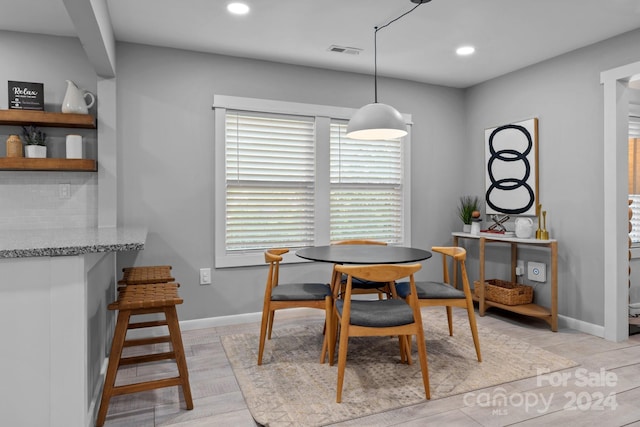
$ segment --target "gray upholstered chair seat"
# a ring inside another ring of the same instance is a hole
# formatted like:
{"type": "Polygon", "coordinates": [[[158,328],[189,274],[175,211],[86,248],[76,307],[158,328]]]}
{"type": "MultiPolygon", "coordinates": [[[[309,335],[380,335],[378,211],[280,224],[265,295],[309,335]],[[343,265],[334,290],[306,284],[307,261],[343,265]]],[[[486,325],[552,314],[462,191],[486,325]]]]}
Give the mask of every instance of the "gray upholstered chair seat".
{"type": "MultiPolygon", "coordinates": [[[[377,301],[351,300],[350,319],[350,324],[354,325],[370,327],[390,327],[414,323],[414,319],[412,309],[404,300],[378,300],[377,301]]],[[[343,312],[344,300],[336,300],[336,307],[341,317],[343,312]]]]}
{"type": "Polygon", "coordinates": [[[331,296],[332,294],[329,285],[321,283],[299,283],[295,284],[283,284],[274,287],[271,294],[271,301],[297,301],[318,300],[322,300],[327,296],[331,296]]]}
{"type": "MultiPolygon", "coordinates": [[[[447,284],[440,282],[424,281],[416,282],[416,289],[419,299],[465,299],[465,295],[464,291],[455,288],[447,284]]],[[[406,298],[410,292],[410,287],[408,282],[396,283],[396,293],[402,298],[406,298]]]]}

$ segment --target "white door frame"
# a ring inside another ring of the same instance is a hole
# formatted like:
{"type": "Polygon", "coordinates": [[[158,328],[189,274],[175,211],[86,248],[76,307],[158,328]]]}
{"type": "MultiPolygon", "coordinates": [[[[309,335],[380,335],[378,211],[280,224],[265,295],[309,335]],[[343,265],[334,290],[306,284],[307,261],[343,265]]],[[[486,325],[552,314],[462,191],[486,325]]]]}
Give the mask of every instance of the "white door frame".
{"type": "Polygon", "coordinates": [[[628,339],[628,299],[629,295],[628,284],[628,171],[628,113],[629,103],[627,90],[629,80],[635,76],[640,75],[640,61],[630,64],[601,72],[601,81],[604,91],[604,143],[603,150],[604,174],[604,338],[613,341],[623,341],[628,339]]]}

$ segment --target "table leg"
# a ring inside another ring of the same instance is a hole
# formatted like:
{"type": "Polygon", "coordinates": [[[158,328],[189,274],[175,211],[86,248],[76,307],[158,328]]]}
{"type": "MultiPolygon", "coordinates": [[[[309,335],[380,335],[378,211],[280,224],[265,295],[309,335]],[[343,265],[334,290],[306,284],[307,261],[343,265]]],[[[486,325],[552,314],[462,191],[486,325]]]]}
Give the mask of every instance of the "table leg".
{"type": "Polygon", "coordinates": [[[558,325],[558,284],[557,280],[558,268],[558,263],[557,259],[558,251],[557,242],[555,241],[550,243],[551,249],[551,273],[552,277],[551,282],[551,330],[557,333],[558,325]]]}
{"type": "Polygon", "coordinates": [[[511,248],[511,282],[513,283],[517,283],[516,269],[517,265],[517,245],[516,243],[512,243],[510,244],[511,248]]]}
{"type": "MultiPolygon", "coordinates": [[[[458,285],[458,270],[455,262],[453,262],[453,271],[452,282],[453,286],[457,289],[461,289],[458,285]]],[[[458,237],[459,236],[453,236],[453,245],[454,247],[458,247],[459,242],[458,237]]]]}
{"type": "Polygon", "coordinates": [[[484,237],[480,237],[479,242],[479,284],[480,288],[479,293],[479,315],[484,316],[486,308],[485,305],[485,248],[486,240],[484,237]]]}

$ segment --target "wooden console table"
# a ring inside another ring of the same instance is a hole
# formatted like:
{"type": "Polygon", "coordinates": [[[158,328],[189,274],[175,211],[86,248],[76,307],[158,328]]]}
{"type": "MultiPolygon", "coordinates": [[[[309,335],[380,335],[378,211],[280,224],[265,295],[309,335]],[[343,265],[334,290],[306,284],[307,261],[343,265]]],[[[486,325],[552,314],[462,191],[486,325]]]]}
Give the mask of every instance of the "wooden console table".
{"type": "MultiPolygon", "coordinates": [[[[484,316],[487,307],[494,307],[524,315],[544,319],[550,326],[552,331],[556,332],[558,327],[558,288],[557,279],[558,265],[557,261],[558,249],[556,240],[522,239],[514,237],[506,237],[499,235],[489,235],[482,233],[478,235],[461,232],[453,232],[453,245],[458,246],[459,239],[466,239],[479,240],[479,282],[481,286],[479,292],[479,315],[484,316]],[[544,307],[533,303],[511,306],[491,301],[485,300],[484,293],[485,273],[485,251],[487,242],[508,243],[511,247],[511,281],[516,283],[517,245],[541,246],[550,248],[551,268],[550,274],[551,286],[550,290],[551,302],[551,308],[544,307]]],[[[454,283],[457,283],[456,271],[454,269],[454,283]]]]}

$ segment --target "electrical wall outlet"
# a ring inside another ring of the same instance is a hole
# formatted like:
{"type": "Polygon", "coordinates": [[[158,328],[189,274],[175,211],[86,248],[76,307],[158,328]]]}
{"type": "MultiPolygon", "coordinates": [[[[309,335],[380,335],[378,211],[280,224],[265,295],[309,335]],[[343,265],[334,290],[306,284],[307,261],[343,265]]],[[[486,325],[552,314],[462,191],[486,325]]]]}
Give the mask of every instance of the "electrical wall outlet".
{"type": "Polygon", "coordinates": [[[525,269],[524,264],[524,260],[517,260],[516,269],[516,276],[523,276],[524,274],[525,269]]]}
{"type": "Polygon", "coordinates": [[[70,197],[70,184],[66,183],[61,183],[58,188],[59,192],[59,198],[62,199],[69,199],[70,197]]]}
{"type": "Polygon", "coordinates": [[[200,271],[200,284],[203,285],[208,285],[212,283],[211,278],[211,268],[201,268],[200,271]]]}
{"type": "Polygon", "coordinates": [[[534,262],[528,262],[528,279],[533,281],[542,282],[546,282],[546,266],[544,263],[534,262]]]}

